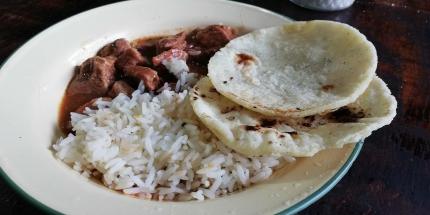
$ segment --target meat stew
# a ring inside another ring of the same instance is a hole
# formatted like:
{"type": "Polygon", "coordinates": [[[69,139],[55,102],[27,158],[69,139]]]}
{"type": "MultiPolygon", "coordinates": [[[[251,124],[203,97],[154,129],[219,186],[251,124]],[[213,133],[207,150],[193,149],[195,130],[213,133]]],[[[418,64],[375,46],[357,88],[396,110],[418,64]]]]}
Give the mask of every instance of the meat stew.
{"type": "Polygon", "coordinates": [[[82,113],[85,108],[95,108],[94,102],[101,97],[106,100],[116,97],[119,93],[123,93],[129,96],[137,88],[140,81],[142,81],[146,91],[156,91],[166,83],[172,85],[178,81],[178,74],[169,70],[169,65],[165,62],[174,60],[181,61],[188,67],[188,73],[195,73],[201,75],[206,75],[208,61],[219,49],[226,45],[229,41],[237,36],[237,31],[231,27],[223,25],[211,25],[204,28],[198,28],[188,32],[184,31],[174,35],[160,36],[155,37],[143,38],[130,42],[122,38],[116,40],[104,46],[98,51],[97,56],[89,58],[80,65],[76,67],[75,74],[69,83],[64,95],[60,109],[59,127],[64,134],[71,132],[70,113],[75,112],[82,113]]]}

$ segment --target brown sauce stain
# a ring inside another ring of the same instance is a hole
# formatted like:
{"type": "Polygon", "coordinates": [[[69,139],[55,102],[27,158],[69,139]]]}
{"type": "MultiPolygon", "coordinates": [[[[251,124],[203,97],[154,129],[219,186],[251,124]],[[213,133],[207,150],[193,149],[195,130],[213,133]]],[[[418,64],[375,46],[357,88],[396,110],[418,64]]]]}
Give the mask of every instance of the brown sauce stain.
{"type": "Polygon", "coordinates": [[[321,88],[322,90],[326,92],[330,90],[334,89],[334,85],[328,84],[330,85],[323,85],[321,88]]]}
{"type": "Polygon", "coordinates": [[[251,65],[255,60],[253,56],[247,54],[241,53],[240,54],[236,54],[236,63],[239,64],[246,66],[251,65]]]}
{"type": "Polygon", "coordinates": [[[86,95],[79,95],[79,94],[71,96],[66,94],[68,93],[66,92],[61,101],[59,109],[59,113],[58,124],[61,131],[65,134],[71,132],[70,115],[70,113],[75,111],[82,105],[90,101],[93,98],[90,98],[86,95]]]}

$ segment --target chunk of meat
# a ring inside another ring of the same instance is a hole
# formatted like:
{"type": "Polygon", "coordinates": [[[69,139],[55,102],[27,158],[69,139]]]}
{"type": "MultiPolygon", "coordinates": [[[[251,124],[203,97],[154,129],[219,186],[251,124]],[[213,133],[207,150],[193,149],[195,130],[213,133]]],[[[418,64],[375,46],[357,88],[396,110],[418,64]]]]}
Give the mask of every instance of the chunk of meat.
{"type": "Polygon", "coordinates": [[[195,33],[195,41],[201,46],[205,48],[215,49],[219,49],[224,46],[232,39],[236,36],[236,34],[232,28],[228,26],[220,25],[210,25],[203,29],[197,30],[195,33]]]}
{"type": "Polygon", "coordinates": [[[152,62],[154,66],[159,66],[162,62],[164,60],[170,60],[174,58],[186,61],[188,57],[187,51],[186,53],[185,51],[178,49],[170,49],[170,50],[162,52],[162,53],[152,58],[152,62]]]}
{"type": "Polygon", "coordinates": [[[104,101],[111,101],[112,99],[108,97],[98,97],[100,98],[95,98],[78,107],[74,112],[82,114],[87,107],[94,110],[95,109],[97,109],[96,101],[101,98],[103,102],[104,101]]]}
{"type": "Polygon", "coordinates": [[[189,33],[187,37],[187,45],[184,50],[188,53],[190,61],[195,61],[201,64],[206,65],[211,57],[221,48],[225,46],[228,42],[236,36],[235,30],[228,26],[218,25],[211,25],[207,27],[202,29],[196,29],[189,33]]]}
{"type": "Polygon", "coordinates": [[[182,32],[175,35],[166,37],[161,39],[157,42],[156,47],[157,53],[162,53],[160,52],[166,51],[170,49],[176,49],[183,50],[186,46],[187,45],[186,40],[185,41],[186,36],[185,32],[182,32]]]}
{"type": "Polygon", "coordinates": [[[88,59],[78,68],[76,73],[69,85],[66,91],[66,96],[73,96],[78,95],[82,97],[81,101],[85,100],[88,101],[94,98],[100,97],[106,94],[106,93],[115,80],[115,72],[114,63],[115,59],[110,57],[105,58],[96,56],[88,59]]]}
{"type": "Polygon", "coordinates": [[[97,55],[102,57],[111,56],[117,57],[125,51],[131,48],[130,42],[123,38],[113,41],[113,42],[106,45],[101,49],[99,51],[97,54],[97,55]]]}
{"type": "MultiPolygon", "coordinates": [[[[96,56],[88,59],[76,68],[76,72],[67,89],[65,95],[64,105],[64,109],[60,127],[66,133],[71,132],[72,128],[70,120],[70,112],[77,110],[81,106],[87,103],[93,99],[98,98],[106,94],[109,88],[113,83],[115,79],[115,69],[114,67],[115,57],[107,57],[105,58],[96,56]]],[[[85,107],[79,111],[82,112],[85,107]]]]}
{"type": "Polygon", "coordinates": [[[121,93],[122,93],[130,97],[131,97],[131,95],[134,90],[131,86],[124,81],[120,80],[115,82],[114,83],[111,88],[107,95],[112,98],[114,98],[120,94],[121,93]]]}
{"type": "Polygon", "coordinates": [[[160,82],[160,79],[156,71],[148,67],[138,66],[130,66],[132,67],[127,67],[125,70],[125,74],[143,81],[145,88],[151,91],[156,90],[160,82]]]}
{"type": "Polygon", "coordinates": [[[140,54],[140,52],[133,48],[132,48],[125,51],[120,55],[119,56],[116,62],[116,67],[121,70],[125,70],[126,67],[134,66],[148,63],[148,60],[140,54]]]}

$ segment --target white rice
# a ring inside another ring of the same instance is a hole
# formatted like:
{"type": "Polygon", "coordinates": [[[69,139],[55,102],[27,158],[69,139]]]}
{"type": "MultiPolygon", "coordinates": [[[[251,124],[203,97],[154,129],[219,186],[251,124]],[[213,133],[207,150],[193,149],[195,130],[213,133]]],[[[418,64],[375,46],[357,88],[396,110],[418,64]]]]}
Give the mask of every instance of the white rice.
{"type": "Polygon", "coordinates": [[[166,59],[162,61],[162,64],[166,67],[168,71],[174,75],[178,80],[175,87],[175,92],[178,92],[188,88],[189,87],[194,85],[198,80],[199,75],[195,73],[191,73],[189,72],[189,68],[186,63],[186,61],[182,59],[172,58],[170,59],[166,59]]]}
{"type": "Polygon", "coordinates": [[[110,102],[98,100],[98,110],[85,109],[85,114],[71,113],[73,129],[77,135],[70,134],[64,138],[60,138],[53,146],[57,157],[87,177],[101,176],[102,183],[111,189],[122,191],[126,194],[159,200],[189,200],[194,199],[201,200],[225,195],[269,178],[274,170],[287,158],[263,157],[257,157],[249,158],[234,152],[227,148],[204,126],[200,123],[194,114],[188,98],[186,90],[179,93],[170,90],[167,86],[156,96],[150,93],[142,93],[144,86],[140,86],[133,94],[131,98],[121,94],[110,102]]]}

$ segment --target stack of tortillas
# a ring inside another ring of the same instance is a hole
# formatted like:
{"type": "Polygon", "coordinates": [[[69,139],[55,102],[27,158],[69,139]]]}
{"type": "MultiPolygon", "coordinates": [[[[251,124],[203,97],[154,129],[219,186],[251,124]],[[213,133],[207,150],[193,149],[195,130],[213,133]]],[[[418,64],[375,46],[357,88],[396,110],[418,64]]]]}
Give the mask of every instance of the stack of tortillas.
{"type": "Polygon", "coordinates": [[[208,77],[201,79],[196,85],[191,93],[191,103],[196,114],[200,119],[224,144],[238,152],[250,156],[273,155],[312,156],[319,151],[328,148],[341,147],[345,144],[358,142],[370,135],[372,131],[390,123],[395,116],[397,103],[384,82],[374,74],[378,63],[375,47],[357,30],[349,25],[328,21],[289,22],[283,26],[258,30],[234,39],[212,57],[208,66],[209,70],[208,77]]]}

